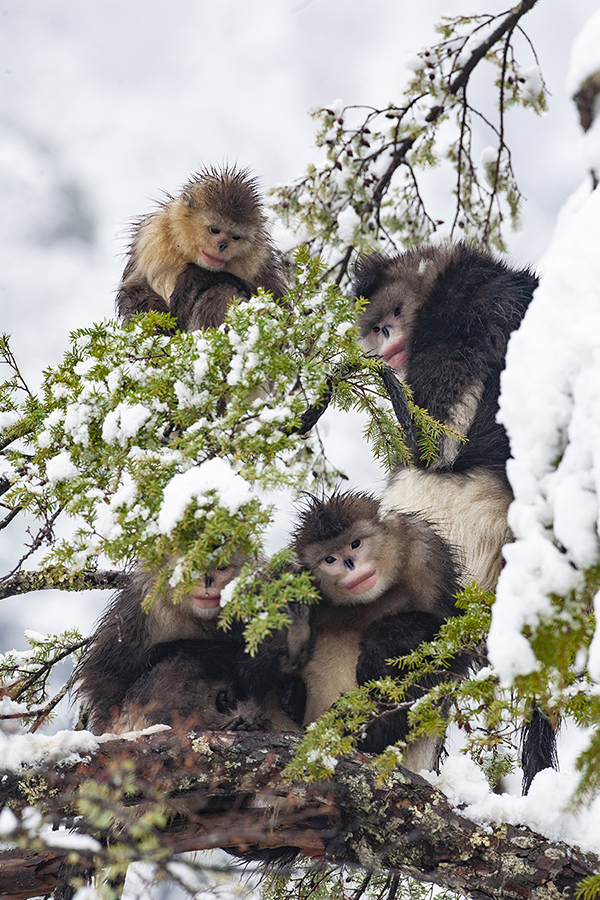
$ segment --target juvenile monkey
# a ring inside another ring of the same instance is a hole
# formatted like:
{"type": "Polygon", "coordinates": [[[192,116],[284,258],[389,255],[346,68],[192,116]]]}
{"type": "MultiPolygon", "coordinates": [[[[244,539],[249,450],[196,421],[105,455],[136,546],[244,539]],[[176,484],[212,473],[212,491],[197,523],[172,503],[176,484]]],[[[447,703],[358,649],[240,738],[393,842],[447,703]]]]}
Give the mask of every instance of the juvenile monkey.
{"type": "Polygon", "coordinates": [[[193,331],[201,328],[216,327],[223,322],[229,302],[233,296],[248,298],[260,285],[279,299],[287,292],[281,267],[271,241],[256,180],[243,168],[204,169],[194,176],[176,197],[168,196],[155,211],[139,219],[133,226],[128,258],[116,300],[117,312],[126,324],[135,313],[151,311],[170,312],[181,330],[193,331]]]}
{"type": "Polygon", "coordinates": [[[505,518],[512,494],[504,471],[510,448],[504,428],[496,421],[501,373],[504,367],[508,338],[521,322],[538,281],[529,270],[513,270],[486,251],[464,243],[416,247],[390,259],[377,255],[360,260],[353,292],[369,300],[359,319],[362,342],[367,351],[377,354],[410,386],[417,404],[467,438],[465,443],[450,437],[443,437],[438,458],[430,467],[417,453],[415,469],[396,468],[383,495],[382,510],[420,511],[461,554],[465,582],[474,580],[486,590],[494,589],[502,564],[501,546],[513,539],[505,518]]]}
{"type": "MultiPolygon", "coordinates": [[[[447,617],[459,614],[454,597],[459,588],[455,565],[450,549],[425,520],[416,515],[391,512],[380,515],[378,500],[363,493],[334,494],[328,501],[311,498],[295,532],[294,547],[301,564],[311,571],[322,599],[312,610],[313,651],[301,674],[306,686],[307,698],[304,724],[314,721],[345,692],[368,681],[390,674],[403,675],[402,667],[390,667],[385,660],[409,653],[423,642],[432,640],[447,617]]],[[[360,748],[368,752],[380,752],[388,745],[406,737],[408,730],[407,710],[400,708],[369,724],[360,748]]],[[[435,767],[441,747],[441,738],[417,740],[407,751],[402,764],[415,771],[435,767]]],[[[408,699],[416,700],[444,676],[426,676],[409,691],[408,699]]],[[[468,665],[458,658],[449,677],[464,674],[468,665]]]]}

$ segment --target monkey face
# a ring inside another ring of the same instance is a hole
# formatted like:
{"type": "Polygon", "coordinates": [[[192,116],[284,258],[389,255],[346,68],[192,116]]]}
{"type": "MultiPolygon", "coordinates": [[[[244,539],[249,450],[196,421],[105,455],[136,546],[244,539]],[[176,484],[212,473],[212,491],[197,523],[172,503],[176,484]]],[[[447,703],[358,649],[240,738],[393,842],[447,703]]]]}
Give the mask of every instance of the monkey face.
{"type": "Polygon", "coordinates": [[[394,309],[374,324],[363,339],[362,343],[366,350],[373,352],[382,358],[400,377],[404,377],[407,366],[407,337],[403,323],[401,306],[396,306],[394,309]]]}
{"type": "Polygon", "coordinates": [[[371,533],[372,529],[368,529],[367,534],[360,537],[355,534],[350,536],[347,542],[327,553],[317,564],[314,574],[325,597],[337,605],[370,603],[379,598],[389,586],[389,574],[382,556],[381,535],[371,533]]]}
{"type": "Polygon", "coordinates": [[[186,600],[189,604],[194,615],[200,618],[215,618],[218,614],[220,609],[221,593],[225,586],[237,576],[241,569],[241,564],[233,560],[230,564],[210,570],[204,577],[201,583],[190,592],[186,600]]]}
{"type": "Polygon", "coordinates": [[[453,251],[451,245],[449,248],[427,247],[407,251],[401,255],[390,259],[378,254],[361,259],[357,267],[357,277],[354,289],[355,295],[370,300],[359,316],[361,343],[367,352],[377,354],[402,378],[406,378],[409,367],[415,321],[418,311],[427,300],[442,271],[446,268],[453,251]]]}
{"type": "Polygon", "coordinates": [[[205,268],[214,271],[226,268],[233,258],[239,255],[244,246],[247,242],[243,235],[233,228],[216,223],[207,224],[203,232],[203,239],[198,262],[205,268]]]}

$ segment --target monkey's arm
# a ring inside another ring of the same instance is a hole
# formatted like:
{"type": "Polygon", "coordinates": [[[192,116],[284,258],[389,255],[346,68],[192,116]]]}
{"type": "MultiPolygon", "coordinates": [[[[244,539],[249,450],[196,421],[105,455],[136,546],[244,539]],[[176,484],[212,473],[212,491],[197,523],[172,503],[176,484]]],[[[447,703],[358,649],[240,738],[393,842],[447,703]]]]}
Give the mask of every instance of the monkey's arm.
{"type": "Polygon", "coordinates": [[[169,302],[171,315],[177,319],[180,330],[193,331],[202,328],[217,327],[222,323],[230,300],[234,297],[249,298],[251,291],[247,283],[231,273],[208,271],[193,263],[189,263],[179,276],[169,302]]]}
{"type": "Polygon", "coordinates": [[[125,284],[120,289],[116,298],[116,306],[117,312],[124,324],[128,323],[135,314],[151,312],[169,313],[169,308],[164,299],[146,284],[125,284]]]}
{"type": "Polygon", "coordinates": [[[361,685],[389,674],[399,674],[403,672],[403,667],[392,667],[385,664],[388,659],[406,655],[418,647],[421,643],[433,640],[443,621],[437,616],[417,610],[388,616],[372,623],[366,630],[361,638],[359,658],[357,664],[357,683],[361,685]]]}
{"type": "MultiPolygon", "coordinates": [[[[372,624],[365,632],[361,641],[359,658],[357,666],[357,681],[359,685],[387,675],[405,676],[409,670],[404,665],[394,666],[385,665],[387,659],[408,654],[423,642],[430,641],[435,637],[442,623],[440,618],[427,613],[416,611],[386,617],[372,624]]],[[[359,747],[366,752],[380,753],[389,745],[405,739],[409,733],[408,710],[404,704],[382,704],[379,715],[368,725],[359,747]]],[[[442,745],[441,738],[433,736],[418,741],[409,748],[403,763],[416,772],[422,767],[431,768],[437,764],[442,745]]],[[[416,702],[431,688],[447,677],[444,673],[430,673],[424,675],[406,689],[404,700],[407,704],[416,702]]],[[[448,677],[465,674],[468,667],[468,660],[460,654],[455,659],[448,677]]]]}

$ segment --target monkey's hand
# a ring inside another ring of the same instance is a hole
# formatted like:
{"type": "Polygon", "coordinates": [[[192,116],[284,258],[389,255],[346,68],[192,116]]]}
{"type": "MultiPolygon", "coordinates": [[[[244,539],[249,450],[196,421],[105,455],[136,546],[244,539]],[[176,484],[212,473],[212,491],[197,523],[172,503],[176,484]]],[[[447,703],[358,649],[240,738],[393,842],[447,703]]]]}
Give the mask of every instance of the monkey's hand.
{"type": "Polygon", "coordinates": [[[287,631],[287,659],[281,659],[282,672],[289,674],[296,673],[305,663],[311,650],[314,637],[310,622],[311,615],[309,606],[293,602],[290,606],[291,623],[287,631]]]}
{"type": "Polygon", "coordinates": [[[249,298],[251,292],[249,287],[241,278],[226,272],[215,272],[204,269],[190,262],[179,276],[169,302],[171,315],[176,318],[180,330],[193,331],[202,328],[217,327],[223,322],[229,302],[233,297],[249,298]]]}
{"type": "Polygon", "coordinates": [[[128,323],[134,314],[152,312],[169,313],[169,308],[164,299],[146,284],[126,284],[120,288],[117,295],[116,302],[117,311],[124,324],[128,323]]]}

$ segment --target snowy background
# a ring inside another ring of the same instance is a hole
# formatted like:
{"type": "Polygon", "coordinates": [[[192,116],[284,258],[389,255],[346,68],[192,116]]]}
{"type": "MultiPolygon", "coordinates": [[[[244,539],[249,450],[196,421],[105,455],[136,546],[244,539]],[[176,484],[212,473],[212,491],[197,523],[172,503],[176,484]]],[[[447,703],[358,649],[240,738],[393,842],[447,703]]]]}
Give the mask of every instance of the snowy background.
{"type": "MultiPolygon", "coordinates": [[[[92,5],[73,0],[4,0],[0,6],[1,79],[0,104],[0,289],[3,330],[13,334],[13,347],[32,388],[37,387],[42,369],[62,358],[69,331],[110,315],[122,268],[128,220],[149,210],[163,191],[173,192],[201,165],[229,161],[252,167],[265,189],[296,178],[315,155],[310,109],[342,98],[345,103],[383,104],[397,101],[408,76],[405,58],[436,39],[432,28],[443,13],[500,12],[507,4],[498,0],[433,0],[421,5],[405,0],[225,0],[217,5],[201,0],[100,0],[92,5]]],[[[548,423],[548,408],[534,401],[524,406],[523,383],[537,370],[548,397],[591,391],[597,407],[600,384],[590,380],[599,363],[598,242],[600,196],[590,200],[587,167],[594,158],[600,169],[600,140],[589,134],[584,140],[570,96],[600,39],[590,42],[590,25],[579,42],[569,74],[571,44],[598,7],[598,0],[541,0],[523,23],[535,45],[551,95],[549,113],[541,118],[519,110],[508,115],[507,136],[517,177],[525,196],[522,231],[508,238],[514,264],[532,264],[549,277],[514,349],[514,374],[505,383],[504,420],[515,442],[524,448],[511,473],[518,495],[511,522],[524,541],[539,539],[547,517],[558,510],[563,526],[563,545],[575,547],[577,512],[587,501],[588,525],[597,517],[598,437],[567,402],[548,423]],[[536,479],[549,473],[550,451],[531,452],[531,436],[546,425],[550,442],[561,427],[560,441],[581,435],[564,472],[578,493],[570,494],[562,477],[550,486],[553,508],[543,507],[548,495],[536,479]],[[565,241],[577,256],[577,269],[559,252],[565,241]],[[548,254],[560,209],[572,195],[548,254]],[[565,306],[564,291],[579,299],[565,306]]],[[[22,630],[55,631],[72,624],[88,631],[108,596],[96,592],[78,596],[49,592],[4,600],[0,605],[0,648],[23,645],[22,630]]],[[[351,421],[326,415],[324,427],[334,461],[349,474],[352,485],[376,489],[382,480],[351,421]]],[[[502,652],[515,634],[509,612],[497,618],[497,663],[509,677],[515,658],[502,652]]],[[[517,542],[502,579],[505,586],[517,582],[532,545],[517,542]]],[[[15,555],[10,539],[3,533],[0,560],[15,555]]],[[[593,555],[598,548],[588,543],[586,552],[593,555]]],[[[67,713],[57,727],[69,725],[67,713]]]]}

